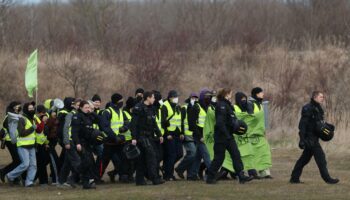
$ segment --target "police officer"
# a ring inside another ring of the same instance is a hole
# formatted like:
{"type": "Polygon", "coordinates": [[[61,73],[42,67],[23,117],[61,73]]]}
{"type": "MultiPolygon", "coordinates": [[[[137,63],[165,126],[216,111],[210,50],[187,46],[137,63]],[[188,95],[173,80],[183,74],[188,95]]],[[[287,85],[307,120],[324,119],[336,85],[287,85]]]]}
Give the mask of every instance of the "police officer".
{"type": "Polygon", "coordinates": [[[296,163],[291,175],[290,183],[296,184],[301,183],[300,178],[303,169],[309,162],[313,155],[319,169],[321,176],[326,183],[331,184],[336,184],[340,180],[331,178],[327,168],[327,164],[324,152],[319,142],[319,139],[316,135],[315,131],[317,122],[324,120],[324,112],[321,105],[324,101],[324,94],[319,91],[314,91],[312,94],[312,98],[310,103],[306,104],[302,109],[301,118],[299,124],[299,135],[300,137],[299,148],[304,150],[300,158],[296,163]]]}
{"type": "Polygon", "coordinates": [[[72,141],[76,148],[81,159],[81,163],[79,167],[79,172],[80,172],[83,185],[83,189],[91,189],[96,188],[94,180],[95,176],[95,172],[94,163],[95,163],[93,155],[93,150],[92,148],[94,143],[93,139],[93,132],[94,130],[93,125],[93,121],[89,114],[91,110],[90,111],[90,106],[88,102],[84,100],[80,102],[79,110],[77,114],[73,116],[72,121],[72,141]]]}
{"type": "Polygon", "coordinates": [[[152,181],[153,185],[157,185],[165,183],[159,177],[157,169],[157,164],[156,155],[153,143],[154,141],[154,135],[156,134],[159,139],[160,143],[163,143],[163,138],[159,129],[156,122],[154,110],[153,105],[155,98],[153,92],[144,92],[143,102],[138,103],[134,108],[131,123],[132,144],[137,145],[140,150],[140,156],[138,160],[136,171],[136,185],[145,185],[147,184],[144,178],[146,173],[147,173],[149,179],[152,181]]]}
{"type": "Polygon", "coordinates": [[[254,178],[245,176],[243,169],[244,169],[239,150],[232,134],[236,131],[237,127],[237,119],[234,114],[233,107],[231,103],[232,93],[231,89],[224,88],[220,90],[217,95],[218,101],[215,111],[216,124],[214,134],[214,158],[208,170],[208,176],[206,182],[209,184],[216,184],[216,175],[223,162],[225,158],[225,151],[228,151],[232,159],[233,163],[233,167],[238,175],[240,184],[244,184],[246,182],[250,181],[254,178]]]}

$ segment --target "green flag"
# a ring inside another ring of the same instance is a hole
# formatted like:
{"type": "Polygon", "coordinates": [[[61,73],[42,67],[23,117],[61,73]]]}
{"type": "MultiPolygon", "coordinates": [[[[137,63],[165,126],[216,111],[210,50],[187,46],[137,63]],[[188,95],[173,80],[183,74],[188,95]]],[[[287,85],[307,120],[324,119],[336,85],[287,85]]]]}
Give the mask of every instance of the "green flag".
{"type": "Polygon", "coordinates": [[[28,92],[28,96],[32,98],[34,90],[37,90],[38,86],[37,73],[38,60],[37,55],[37,49],[29,56],[26,70],[25,75],[25,86],[28,92]]]}

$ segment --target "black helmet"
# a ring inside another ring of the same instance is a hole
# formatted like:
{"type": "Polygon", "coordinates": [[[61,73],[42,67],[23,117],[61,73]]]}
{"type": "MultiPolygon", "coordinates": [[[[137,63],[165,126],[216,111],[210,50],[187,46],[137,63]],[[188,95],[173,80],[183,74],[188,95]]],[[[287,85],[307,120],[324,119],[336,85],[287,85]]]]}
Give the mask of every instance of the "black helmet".
{"type": "Polygon", "coordinates": [[[95,129],[94,129],[92,133],[92,137],[91,135],[93,143],[98,145],[103,144],[107,137],[107,135],[99,130],[95,129]]]}
{"type": "Polygon", "coordinates": [[[237,135],[243,135],[247,132],[248,128],[247,124],[243,121],[241,120],[237,120],[237,126],[238,124],[237,128],[234,133],[237,135]]]}
{"type": "Polygon", "coordinates": [[[127,159],[131,160],[136,158],[140,155],[140,151],[138,147],[136,145],[128,144],[129,145],[125,145],[123,149],[123,151],[125,154],[127,158],[127,159]]]}
{"type": "Polygon", "coordinates": [[[335,126],[331,124],[324,122],[318,122],[317,125],[317,132],[316,130],[317,135],[321,140],[326,141],[331,141],[334,136],[335,126]]]}

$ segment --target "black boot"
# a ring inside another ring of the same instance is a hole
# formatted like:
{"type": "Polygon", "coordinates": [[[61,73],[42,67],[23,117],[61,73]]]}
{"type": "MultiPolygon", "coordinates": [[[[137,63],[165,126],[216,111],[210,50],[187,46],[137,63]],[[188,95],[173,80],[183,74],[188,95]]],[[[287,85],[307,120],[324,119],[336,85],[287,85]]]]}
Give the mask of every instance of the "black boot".
{"type": "Polygon", "coordinates": [[[153,185],[158,185],[163,184],[166,182],[163,180],[158,178],[152,181],[153,185]]]}
{"type": "Polygon", "coordinates": [[[254,179],[252,178],[254,177],[245,176],[243,171],[238,174],[239,179],[239,183],[242,184],[247,183],[245,182],[249,182],[254,179]]]}
{"type": "Polygon", "coordinates": [[[336,179],[330,178],[324,182],[327,182],[325,183],[332,184],[337,184],[339,181],[339,179],[335,178],[336,179]]]}

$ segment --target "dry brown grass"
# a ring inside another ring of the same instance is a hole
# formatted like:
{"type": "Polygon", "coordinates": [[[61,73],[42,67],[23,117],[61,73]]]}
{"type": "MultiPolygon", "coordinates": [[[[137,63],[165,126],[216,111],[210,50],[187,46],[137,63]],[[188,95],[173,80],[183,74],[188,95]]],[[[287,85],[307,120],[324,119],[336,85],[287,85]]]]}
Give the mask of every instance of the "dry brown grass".
{"type": "MultiPolygon", "coordinates": [[[[156,186],[136,187],[133,183],[132,185],[122,184],[109,184],[106,176],[107,184],[99,186],[97,190],[89,191],[84,191],[80,188],[74,189],[59,189],[53,186],[45,188],[36,187],[28,189],[20,187],[10,187],[4,184],[0,184],[0,191],[1,199],[98,199],[231,199],[244,200],[248,199],[267,200],[274,199],[295,200],[299,199],[322,200],[333,199],[346,200],[350,198],[350,193],[348,189],[350,185],[350,174],[349,170],[350,162],[346,155],[333,154],[332,152],[326,152],[330,155],[328,157],[329,168],[332,175],[341,179],[341,183],[337,185],[328,185],[323,182],[320,176],[314,161],[312,160],[310,164],[305,168],[302,179],[306,184],[298,185],[292,185],[288,183],[291,171],[294,164],[301,151],[294,149],[277,148],[273,150],[273,162],[272,173],[275,179],[269,180],[254,181],[244,185],[239,185],[237,181],[222,181],[215,185],[207,185],[203,182],[189,182],[183,181],[169,182],[161,186],[156,186]]],[[[1,158],[7,157],[7,152],[1,151],[0,154],[1,158]]],[[[1,163],[6,163],[9,159],[4,159],[1,163]]]]}

